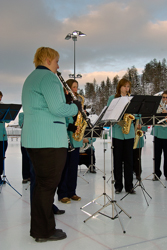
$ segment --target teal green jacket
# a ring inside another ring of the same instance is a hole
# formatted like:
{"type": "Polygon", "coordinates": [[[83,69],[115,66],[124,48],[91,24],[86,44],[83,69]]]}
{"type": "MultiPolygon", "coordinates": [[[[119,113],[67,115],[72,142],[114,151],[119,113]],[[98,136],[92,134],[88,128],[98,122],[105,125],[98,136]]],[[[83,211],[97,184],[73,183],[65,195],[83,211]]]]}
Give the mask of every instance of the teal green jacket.
{"type": "MultiPolygon", "coordinates": [[[[22,128],[23,126],[24,117],[24,113],[23,112],[19,113],[18,119],[19,118],[18,122],[20,127],[22,128]]],[[[22,144],[22,132],[21,134],[21,146],[22,144]]]]}
{"type": "Polygon", "coordinates": [[[0,141],[4,141],[2,140],[7,141],[7,135],[5,127],[5,122],[0,122],[0,141]],[[4,138],[3,139],[3,137],[4,137],[4,138]]]}
{"type": "MultiPolygon", "coordinates": [[[[122,140],[127,139],[131,139],[135,137],[135,133],[133,121],[130,128],[130,130],[129,134],[124,134],[122,131],[122,127],[117,124],[116,123],[113,127],[112,125],[112,138],[114,138],[122,140]]],[[[111,102],[115,97],[115,95],[113,95],[109,97],[107,104],[107,106],[109,106],[111,102]]]]}
{"type": "Polygon", "coordinates": [[[35,69],[27,78],[23,86],[22,93],[22,104],[24,115],[24,125],[22,129],[22,146],[28,148],[67,148],[68,144],[66,124],[65,117],[77,115],[78,109],[75,104],[67,105],[62,84],[59,79],[54,73],[47,69],[35,69]]]}
{"type": "MultiPolygon", "coordinates": [[[[81,141],[77,141],[72,137],[73,133],[72,131],[68,131],[68,135],[70,140],[70,142],[74,148],[78,148],[82,147],[83,143],[83,138],[81,141]]],[[[67,128],[70,122],[72,125],[74,122],[74,121],[72,117],[68,117],[67,119],[66,117],[67,128]]]]}
{"type": "Polygon", "coordinates": [[[22,128],[24,119],[24,113],[22,112],[18,114],[20,115],[18,116],[19,120],[18,122],[20,127],[22,128]]]}
{"type": "Polygon", "coordinates": [[[161,124],[161,126],[157,125],[155,125],[151,132],[151,135],[153,135],[158,138],[161,139],[167,139],[167,127],[163,127],[161,124]]]}

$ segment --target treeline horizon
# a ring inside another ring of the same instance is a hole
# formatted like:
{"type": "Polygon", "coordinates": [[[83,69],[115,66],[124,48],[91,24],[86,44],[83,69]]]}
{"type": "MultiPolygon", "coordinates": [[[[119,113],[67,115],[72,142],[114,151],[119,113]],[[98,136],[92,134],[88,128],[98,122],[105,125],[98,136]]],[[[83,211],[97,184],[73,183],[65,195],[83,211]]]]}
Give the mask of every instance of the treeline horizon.
{"type": "Polygon", "coordinates": [[[123,77],[119,77],[119,75],[117,75],[111,80],[108,76],[106,81],[103,81],[98,85],[95,78],[93,83],[87,82],[84,90],[82,89],[78,92],[85,97],[85,104],[87,108],[91,109],[91,113],[95,113],[99,115],[101,111],[107,103],[109,96],[116,94],[116,88],[118,83],[120,79],[125,78],[132,83],[132,94],[139,95],[153,95],[159,92],[163,91],[167,89],[167,67],[166,60],[165,58],[161,61],[157,61],[155,58],[145,65],[144,69],[140,75],[134,65],[130,69],[129,67],[123,77]]]}

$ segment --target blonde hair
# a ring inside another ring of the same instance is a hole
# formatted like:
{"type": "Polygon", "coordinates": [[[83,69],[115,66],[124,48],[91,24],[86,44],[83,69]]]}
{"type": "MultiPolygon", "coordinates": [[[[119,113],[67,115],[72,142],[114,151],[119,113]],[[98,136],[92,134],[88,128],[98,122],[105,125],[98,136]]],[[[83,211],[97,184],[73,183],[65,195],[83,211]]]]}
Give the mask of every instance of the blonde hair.
{"type": "Polygon", "coordinates": [[[59,53],[55,50],[51,48],[47,47],[41,47],[39,48],[38,48],[34,56],[33,64],[34,62],[35,66],[36,67],[40,65],[43,65],[46,59],[49,58],[51,62],[55,57],[58,57],[59,59],[59,53]]]}

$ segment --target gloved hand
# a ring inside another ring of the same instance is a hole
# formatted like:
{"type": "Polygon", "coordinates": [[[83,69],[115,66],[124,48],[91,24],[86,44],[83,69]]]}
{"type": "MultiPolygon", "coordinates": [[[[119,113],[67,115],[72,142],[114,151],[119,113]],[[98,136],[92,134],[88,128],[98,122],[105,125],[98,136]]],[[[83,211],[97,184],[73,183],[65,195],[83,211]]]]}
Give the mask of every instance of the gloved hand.
{"type": "Polygon", "coordinates": [[[122,127],[126,126],[125,125],[125,121],[123,120],[122,120],[117,123],[117,124],[122,127]]]}
{"type": "Polygon", "coordinates": [[[70,131],[72,131],[74,134],[75,132],[77,128],[78,127],[73,124],[69,123],[67,130],[70,131]]]}
{"type": "Polygon", "coordinates": [[[76,100],[74,100],[73,103],[77,105],[79,111],[82,111],[82,106],[80,101],[76,100]]]}
{"type": "Polygon", "coordinates": [[[69,104],[71,103],[73,99],[72,98],[70,94],[66,95],[68,94],[65,94],[66,99],[66,103],[69,104]]]}

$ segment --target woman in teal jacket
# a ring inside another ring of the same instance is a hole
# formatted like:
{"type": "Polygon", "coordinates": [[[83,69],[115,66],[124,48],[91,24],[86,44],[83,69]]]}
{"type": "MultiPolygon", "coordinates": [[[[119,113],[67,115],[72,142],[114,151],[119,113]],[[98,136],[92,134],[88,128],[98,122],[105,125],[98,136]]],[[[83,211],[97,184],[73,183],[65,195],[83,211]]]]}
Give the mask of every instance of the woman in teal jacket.
{"type": "MultiPolygon", "coordinates": [[[[77,201],[81,201],[81,197],[76,194],[77,182],[77,177],[79,161],[79,150],[80,148],[83,144],[83,139],[80,141],[76,141],[73,137],[73,133],[77,130],[77,126],[75,126],[75,122],[77,118],[77,116],[75,117],[71,117],[71,116],[66,118],[66,124],[69,138],[71,146],[72,146],[73,150],[68,152],[67,157],[66,163],[64,168],[61,180],[59,185],[58,186],[58,192],[57,190],[58,196],[58,200],[61,202],[66,204],[71,203],[71,200],[77,201]]],[[[71,79],[70,79],[66,81],[66,82],[71,89],[73,93],[73,94],[77,96],[78,84],[77,80],[71,79]]],[[[66,98],[67,102],[71,102],[72,100],[66,94],[66,98]]]]}
{"type": "MultiPolygon", "coordinates": [[[[163,170],[166,181],[167,179],[167,127],[162,125],[155,125],[151,133],[154,137],[154,151],[155,169],[155,174],[156,174],[153,179],[153,181],[157,181],[161,177],[162,173],[160,169],[161,163],[161,156],[163,151],[164,160],[163,169],[163,170]]],[[[159,109],[161,113],[164,113],[164,115],[167,115],[166,102],[167,104],[167,90],[163,92],[162,97],[162,104],[163,106],[161,110],[161,106],[159,109]]]]}
{"type": "Polygon", "coordinates": [[[59,56],[58,52],[48,47],[42,47],[37,50],[33,60],[36,68],[27,78],[24,83],[22,91],[22,103],[24,115],[24,125],[22,131],[22,144],[27,150],[33,165],[36,177],[36,181],[32,199],[31,220],[31,226],[30,235],[35,238],[38,242],[64,239],[67,235],[61,230],[55,230],[55,220],[52,208],[52,206],[56,189],[60,181],[61,176],[66,160],[68,143],[65,117],[76,115],[78,111],[77,104],[80,109],[79,103],[69,105],[66,102],[63,87],[57,75],[55,75],[59,66],[58,64],[59,56]]]}
{"type": "MultiPolygon", "coordinates": [[[[131,125],[130,130],[128,134],[124,134],[122,131],[121,121],[119,123],[112,126],[112,132],[113,154],[114,170],[115,186],[115,190],[116,194],[118,194],[122,191],[123,187],[122,172],[123,169],[122,165],[124,161],[124,183],[126,192],[128,192],[135,195],[135,191],[133,189],[133,147],[135,134],[133,122],[131,125]]],[[[112,100],[117,97],[126,96],[127,94],[131,94],[131,82],[125,79],[121,79],[118,84],[117,86],[117,90],[115,95],[110,96],[108,101],[107,106],[109,106],[112,100]]]]}

